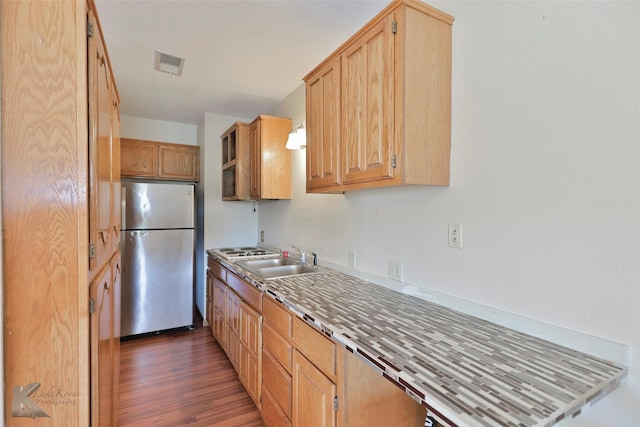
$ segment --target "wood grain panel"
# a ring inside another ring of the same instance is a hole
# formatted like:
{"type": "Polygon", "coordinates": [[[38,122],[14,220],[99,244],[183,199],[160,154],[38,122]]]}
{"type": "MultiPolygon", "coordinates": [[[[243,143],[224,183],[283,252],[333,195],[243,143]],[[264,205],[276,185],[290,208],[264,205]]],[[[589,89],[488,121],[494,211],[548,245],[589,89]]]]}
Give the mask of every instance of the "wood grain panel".
{"type": "Polygon", "coordinates": [[[263,296],[263,313],[266,322],[270,324],[274,329],[284,337],[291,340],[293,336],[293,314],[272,299],[266,296],[263,296]]]}
{"type": "Polygon", "coordinates": [[[291,120],[274,116],[260,115],[250,124],[251,168],[251,197],[258,199],[291,199],[291,152],[285,148],[288,135],[291,130],[291,120]]]}
{"type": "Polygon", "coordinates": [[[377,425],[381,420],[385,420],[386,425],[403,426],[412,426],[416,427],[423,426],[426,418],[426,409],[408,396],[405,392],[381,376],[371,367],[351,353],[344,351],[344,405],[344,424],[350,426],[370,426],[377,425]]]}
{"type": "Polygon", "coordinates": [[[180,146],[173,144],[160,144],[158,148],[158,178],[177,180],[199,181],[199,146],[180,146]]]}
{"type": "Polygon", "coordinates": [[[406,61],[399,71],[404,72],[406,82],[413,89],[405,93],[405,102],[400,111],[405,113],[407,126],[403,130],[407,133],[403,136],[406,146],[406,152],[404,174],[407,183],[421,183],[425,182],[436,185],[448,185],[450,180],[451,114],[451,53],[452,49],[451,24],[431,17],[408,7],[399,31],[409,28],[405,40],[406,61]]]}
{"type": "Polygon", "coordinates": [[[343,183],[347,184],[352,183],[392,178],[395,174],[391,162],[394,148],[393,131],[393,60],[394,56],[392,26],[393,17],[391,16],[372,27],[350,48],[342,56],[342,113],[343,117],[342,138],[345,149],[342,168],[343,183]]]}
{"type": "Polygon", "coordinates": [[[249,283],[230,272],[227,272],[227,285],[232,289],[252,307],[261,314],[262,311],[262,292],[249,283]]]}
{"type": "Polygon", "coordinates": [[[292,375],[284,369],[273,356],[270,352],[265,350],[263,354],[262,362],[263,380],[264,387],[268,389],[272,399],[281,412],[290,420],[292,415],[291,403],[292,403],[292,375]]]}
{"type": "Polygon", "coordinates": [[[221,281],[226,282],[227,278],[227,272],[226,268],[216,261],[211,257],[208,257],[208,267],[216,277],[218,277],[221,281]]]}
{"type": "Polygon", "coordinates": [[[291,427],[291,422],[276,403],[273,396],[266,387],[263,386],[263,399],[261,408],[261,412],[264,422],[267,427],[291,427]]]}
{"type": "Polygon", "coordinates": [[[308,360],[297,351],[294,351],[294,358],[292,418],[293,425],[299,427],[332,427],[336,426],[336,416],[334,411],[333,400],[337,393],[336,385],[331,381],[308,360]]]}
{"type": "Polygon", "coordinates": [[[34,419],[11,417],[13,388],[37,381],[42,385],[37,392],[43,393],[53,387],[71,394],[67,405],[40,404],[50,418],[38,418],[42,425],[64,427],[88,424],[89,405],[88,400],[88,286],[86,277],[88,244],[86,190],[87,139],[86,104],[86,40],[85,36],[86,6],[83,2],[66,1],[62,2],[19,1],[2,3],[0,19],[2,62],[2,166],[3,268],[4,313],[4,419],[13,426],[33,425],[34,419]]]}
{"type": "Polygon", "coordinates": [[[269,350],[273,357],[290,373],[292,369],[293,345],[284,338],[272,328],[271,324],[265,321],[263,328],[263,342],[264,348],[269,350]]]}
{"type": "Polygon", "coordinates": [[[125,138],[121,138],[121,176],[128,177],[155,178],[157,175],[157,143],[149,141],[125,138]]]}
{"type": "Polygon", "coordinates": [[[328,63],[307,80],[307,145],[306,149],[307,163],[307,190],[340,184],[340,128],[341,124],[340,115],[340,56],[328,63]]]}
{"type": "Polygon", "coordinates": [[[336,381],[337,365],[336,344],[308,325],[303,321],[296,317],[293,324],[293,339],[297,350],[301,353],[334,382],[336,381]]]}
{"type": "Polygon", "coordinates": [[[246,302],[241,300],[240,305],[240,353],[239,374],[241,381],[256,404],[260,408],[262,376],[261,368],[262,360],[262,336],[261,332],[262,322],[262,316],[254,310],[246,302]]]}

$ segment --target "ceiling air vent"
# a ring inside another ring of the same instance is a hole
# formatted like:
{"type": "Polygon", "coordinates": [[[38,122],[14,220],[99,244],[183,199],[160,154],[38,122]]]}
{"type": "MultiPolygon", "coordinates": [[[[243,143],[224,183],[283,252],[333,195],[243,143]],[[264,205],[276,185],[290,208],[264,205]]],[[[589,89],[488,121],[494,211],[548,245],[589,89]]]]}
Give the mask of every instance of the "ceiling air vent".
{"type": "Polygon", "coordinates": [[[182,71],[185,60],[184,58],[177,57],[169,54],[158,51],[156,51],[155,69],[163,72],[171,74],[180,76],[182,73],[182,71]]]}

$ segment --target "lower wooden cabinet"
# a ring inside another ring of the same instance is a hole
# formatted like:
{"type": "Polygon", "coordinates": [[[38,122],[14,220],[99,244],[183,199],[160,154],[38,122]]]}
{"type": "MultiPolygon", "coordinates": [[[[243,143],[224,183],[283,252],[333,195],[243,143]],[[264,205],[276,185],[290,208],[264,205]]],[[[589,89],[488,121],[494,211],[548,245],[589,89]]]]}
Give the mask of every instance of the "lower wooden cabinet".
{"type": "Polygon", "coordinates": [[[281,305],[270,298],[263,296],[263,347],[262,370],[263,383],[262,388],[263,392],[262,413],[266,427],[292,426],[292,396],[293,342],[293,314],[281,305]]]}
{"type": "Polygon", "coordinates": [[[239,367],[239,377],[244,386],[258,408],[260,408],[260,401],[262,377],[261,363],[262,355],[262,336],[261,332],[262,316],[241,299],[240,304],[240,324],[239,367]]]}
{"type": "Polygon", "coordinates": [[[334,342],[328,339],[299,318],[295,317],[293,321],[293,340],[295,347],[293,355],[292,384],[292,421],[294,426],[305,427],[331,427],[336,426],[340,399],[337,383],[341,379],[338,373],[338,355],[341,351],[334,342]]]}
{"type": "Polygon", "coordinates": [[[412,399],[399,388],[384,378],[374,369],[361,359],[344,349],[271,298],[263,296],[263,357],[262,361],[263,391],[262,414],[266,427],[282,426],[311,427],[330,426],[368,427],[372,426],[423,427],[426,416],[426,409],[412,399]]]}
{"type": "Polygon", "coordinates": [[[207,273],[208,291],[212,296],[211,301],[211,326],[213,335],[224,350],[239,376],[240,380],[258,408],[260,408],[262,391],[262,316],[260,309],[262,304],[261,291],[238,276],[228,271],[220,264],[211,258],[207,261],[209,269],[207,273]]]}
{"type": "Polygon", "coordinates": [[[265,425],[271,427],[291,427],[290,418],[285,415],[276,401],[274,397],[267,388],[263,384],[261,414],[265,425]]]}
{"type": "Polygon", "coordinates": [[[293,389],[292,416],[293,426],[306,427],[331,427],[336,426],[336,414],[338,407],[338,397],[336,384],[324,375],[319,369],[296,350],[293,357],[293,389]]]}
{"type": "MultiPolygon", "coordinates": [[[[262,365],[263,393],[263,402],[265,393],[269,395],[271,399],[278,419],[286,420],[285,424],[290,424],[292,412],[292,376],[266,348],[263,350],[262,365]]],[[[282,425],[278,421],[275,425],[282,425]]],[[[272,425],[269,421],[266,425],[272,425]]]]}
{"type": "Polygon", "coordinates": [[[120,285],[121,281],[120,254],[116,253],[110,262],[98,275],[90,285],[89,291],[90,301],[90,350],[91,382],[91,426],[100,427],[117,426],[118,403],[119,399],[120,323],[120,285]]]}
{"type": "Polygon", "coordinates": [[[225,350],[229,359],[237,372],[239,369],[239,333],[240,299],[234,292],[227,288],[225,293],[226,299],[225,315],[227,334],[227,340],[225,350]]]}
{"type": "Polygon", "coordinates": [[[227,341],[227,332],[225,316],[226,300],[226,285],[218,279],[214,277],[213,282],[213,319],[212,330],[214,336],[223,349],[226,349],[227,341]]]}
{"type": "Polygon", "coordinates": [[[225,351],[246,390],[260,410],[266,427],[318,427],[331,426],[368,427],[372,426],[423,427],[427,411],[399,388],[381,376],[374,368],[327,337],[284,306],[211,258],[208,263],[208,292],[212,296],[211,313],[213,334],[225,351]]]}
{"type": "Polygon", "coordinates": [[[213,304],[214,292],[214,287],[213,283],[214,279],[213,273],[208,269],[206,276],[206,298],[205,305],[206,303],[205,312],[205,318],[206,322],[210,327],[213,335],[215,338],[213,314],[214,308],[213,304]]]}

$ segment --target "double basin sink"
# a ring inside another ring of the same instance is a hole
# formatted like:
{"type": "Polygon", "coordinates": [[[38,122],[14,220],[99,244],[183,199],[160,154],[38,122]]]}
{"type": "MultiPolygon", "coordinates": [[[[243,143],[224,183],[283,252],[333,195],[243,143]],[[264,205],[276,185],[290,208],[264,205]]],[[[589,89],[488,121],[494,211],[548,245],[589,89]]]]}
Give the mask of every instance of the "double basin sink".
{"type": "Polygon", "coordinates": [[[235,264],[244,269],[266,280],[287,277],[297,275],[302,275],[313,274],[317,272],[317,267],[310,266],[296,259],[279,257],[275,258],[236,261],[235,264]]]}

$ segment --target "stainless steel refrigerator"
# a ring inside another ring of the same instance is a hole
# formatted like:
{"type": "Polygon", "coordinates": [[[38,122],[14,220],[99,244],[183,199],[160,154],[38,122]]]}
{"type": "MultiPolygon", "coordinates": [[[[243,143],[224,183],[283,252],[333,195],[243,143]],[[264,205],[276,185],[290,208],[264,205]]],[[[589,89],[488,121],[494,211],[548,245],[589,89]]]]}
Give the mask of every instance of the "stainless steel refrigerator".
{"type": "Polygon", "coordinates": [[[194,186],[190,184],[123,182],[121,251],[122,255],[122,303],[121,336],[128,336],[193,325],[195,232],[194,227],[194,186]]]}

